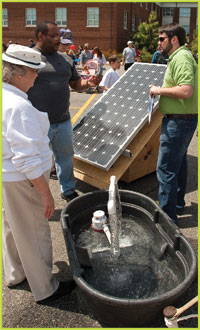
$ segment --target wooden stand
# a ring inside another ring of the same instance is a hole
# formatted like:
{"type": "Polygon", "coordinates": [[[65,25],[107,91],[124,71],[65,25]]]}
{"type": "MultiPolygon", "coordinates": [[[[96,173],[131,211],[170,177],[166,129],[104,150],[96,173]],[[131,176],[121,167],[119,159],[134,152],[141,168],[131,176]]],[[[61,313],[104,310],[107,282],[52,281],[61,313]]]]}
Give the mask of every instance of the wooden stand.
{"type": "Polygon", "coordinates": [[[100,189],[108,189],[110,182],[110,177],[115,174],[117,181],[121,179],[126,182],[130,182],[151,173],[155,171],[156,167],[158,153],[159,143],[160,130],[161,126],[162,115],[158,109],[153,115],[151,123],[146,123],[144,126],[128,146],[127,149],[131,151],[133,157],[129,158],[122,155],[118,158],[112,167],[107,171],[96,167],[92,165],[77,159],[74,159],[74,174],[76,178],[81,180],[96,187],[100,189]]]}

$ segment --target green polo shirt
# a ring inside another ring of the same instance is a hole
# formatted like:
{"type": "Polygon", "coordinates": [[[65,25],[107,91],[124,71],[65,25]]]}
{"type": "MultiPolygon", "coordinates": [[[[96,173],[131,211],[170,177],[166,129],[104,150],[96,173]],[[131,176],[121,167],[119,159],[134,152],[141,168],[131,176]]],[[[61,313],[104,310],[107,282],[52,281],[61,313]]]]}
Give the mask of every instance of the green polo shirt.
{"type": "Polygon", "coordinates": [[[160,95],[159,105],[159,109],[161,113],[166,114],[193,114],[198,112],[198,68],[196,63],[192,55],[184,45],[170,55],[166,72],[164,78],[163,87],[169,87],[185,85],[191,85],[195,88],[193,94],[190,98],[184,99],[177,99],[165,96],[160,95]]]}

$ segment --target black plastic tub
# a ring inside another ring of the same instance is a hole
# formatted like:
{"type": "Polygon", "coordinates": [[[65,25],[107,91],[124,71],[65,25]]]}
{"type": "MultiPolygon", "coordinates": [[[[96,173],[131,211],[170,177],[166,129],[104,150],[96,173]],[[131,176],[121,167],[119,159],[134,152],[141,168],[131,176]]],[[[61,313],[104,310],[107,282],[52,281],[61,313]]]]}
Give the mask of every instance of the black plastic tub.
{"type": "MultiPolygon", "coordinates": [[[[197,262],[195,254],[191,246],[175,224],[171,220],[158,206],[153,200],[146,196],[135,192],[120,190],[120,194],[122,209],[122,215],[135,216],[140,225],[148,229],[151,240],[160,253],[159,260],[168,261],[169,272],[175,274],[176,282],[171,281],[169,289],[166,285],[166,289],[157,295],[153,295],[136,298],[124,296],[118,296],[107,293],[91,284],[88,280],[88,273],[92,274],[94,269],[89,266],[91,257],[86,250],[77,246],[77,238],[84,228],[90,228],[93,212],[97,210],[104,210],[107,214],[108,191],[101,190],[96,192],[88,193],[71,201],[63,210],[61,216],[61,221],[70,264],[75,281],[86,297],[88,303],[92,311],[98,320],[109,327],[134,327],[149,326],[162,316],[162,311],[166,306],[173,305],[183,294],[195,278],[197,270],[197,262]]],[[[146,269],[152,266],[139,265],[142,279],[146,269]]],[[[141,237],[141,247],[144,242],[144,237],[141,237]]],[[[148,279],[145,284],[148,289],[148,279]]],[[[162,278],[158,282],[162,284],[162,278]]],[[[163,283],[167,279],[163,278],[163,283]]],[[[130,266],[134,268],[135,264],[130,266]]],[[[129,263],[126,267],[129,268],[129,263]]]]}

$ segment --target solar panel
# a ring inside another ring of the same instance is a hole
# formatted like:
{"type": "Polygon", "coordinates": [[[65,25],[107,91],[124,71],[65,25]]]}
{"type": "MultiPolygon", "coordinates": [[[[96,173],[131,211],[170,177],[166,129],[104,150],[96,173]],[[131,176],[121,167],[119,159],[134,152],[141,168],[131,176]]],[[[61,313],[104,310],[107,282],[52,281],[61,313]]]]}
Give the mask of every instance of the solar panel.
{"type": "MultiPolygon", "coordinates": [[[[166,65],[162,65],[143,63],[134,63],[117,81],[93,106],[75,125],[73,129],[74,135],[74,148],[75,158],[82,160],[102,169],[109,170],[116,160],[124,151],[128,145],[148,120],[148,105],[149,89],[153,83],[158,86],[162,85],[164,74],[166,70],[166,65]]],[[[158,106],[158,98],[155,98],[154,105],[154,112],[158,106]]]]}

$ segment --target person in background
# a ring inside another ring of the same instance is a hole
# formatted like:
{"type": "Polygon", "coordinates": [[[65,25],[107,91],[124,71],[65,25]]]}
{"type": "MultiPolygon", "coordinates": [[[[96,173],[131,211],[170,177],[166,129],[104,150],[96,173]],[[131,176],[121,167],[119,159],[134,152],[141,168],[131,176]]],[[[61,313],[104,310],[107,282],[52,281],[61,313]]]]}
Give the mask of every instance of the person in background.
{"type": "MultiPolygon", "coordinates": [[[[10,44],[14,43],[13,42],[11,39],[6,45],[7,49],[8,48],[10,44]]],[[[15,42],[15,44],[16,44],[16,43],[15,42]]]]}
{"type": "Polygon", "coordinates": [[[80,57],[82,51],[84,50],[82,45],[79,45],[78,48],[77,56],[80,57]]]}
{"type": "Polygon", "coordinates": [[[50,145],[53,151],[56,168],[57,176],[61,186],[61,198],[69,201],[78,196],[77,192],[75,190],[75,180],[73,172],[73,157],[74,153],[73,148],[73,133],[69,110],[70,98],[70,91],[69,86],[75,90],[84,90],[98,85],[99,81],[99,77],[93,76],[86,80],[82,79],[77,72],[73,60],[68,56],[58,51],[60,44],[60,31],[56,23],[45,21],[38,24],[35,31],[36,40],[37,40],[36,46],[34,49],[40,52],[43,60],[46,64],[45,69],[38,70],[38,75],[33,87],[29,89],[28,94],[29,99],[36,108],[43,112],[47,112],[50,120],[50,127],[48,135],[50,140],[50,145]]]}
{"type": "Polygon", "coordinates": [[[99,70],[98,74],[103,75],[103,68],[106,63],[106,60],[104,55],[98,47],[95,47],[94,50],[94,55],[93,59],[97,61],[99,66],[99,70]]]}
{"type": "Polygon", "coordinates": [[[2,56],[3,64],[2,79],[3,77],[2,132],[3,151],[2,156],[2,177],[3,227],[2,234],[3,261],[6,285],[10,288],[15,288],[22,282],[27,279],[36,302],[42,304],[70,293],[76,285],[73,281],[60,282],[52,275],[52,245],[48,220],[54,213],[54,200],[50,191],[48,183],[50,170],[52,162],[52,152],[49,148],[49,141],[48,136],[49,122],[47,113],[39,112],[28,99],[27,90],[32,87],[37,76],[37,71],[45,67],[45,63],[41,61],[41,54],[31,48],[15,44],[11,44],[2,56]]]}
{"type": "Polygon", "coordinates": [[[74,62],[76,60],[76,56],[73,50],[71,49],[69,49],[68,54],[73,60],[74,62]]]}
{"type": "Polygon", "coordinates": [[[91,51],[94,57],[95,51],[94,53],[94,48],[92,46],[91,51]]]}
{"type": "Polygon", "coordinates": [[[198,64],[198,53],[197,53],[193,55],[194,58],[197,64],[198,64]]]}
{"type": "Polygon", "coordinates": [[[135,61],[137,62],[141,62],[141,54],[139,49],[136,49],[135,45],[134,47],[136,52],[135,61]]]}
{"type": "Polygon", "coordinates": [[[150,96],[155,95],[160,95],[159,105],[159,109],[164,116],[162,123],[160,139],[160,145],[157,164],[157,176],[159,184],[159,205],[175,223],[177,220],[177,214],[183,214],[184,210],[185,202],[184,198],[186,190],[187,180],[187,150],[197,126],[198,116],[197,117],[198,109],[198,67],[192,55],[185,45],[186,33],[183,27],[176,23],[172,23],[162,26],[159,30],[159,39],[158,43],[162,52],[169,55],[169,59],[162,87],[154,86],[150,87],[150,96]]]}
{"type": "Polygon", "coordinates": [[[35,44],[33,40],[31,39],[29,39],[30,44],[29,47],[32,48],[36,45],[35,44]]]}
{"type": "Polygon", "coordinates": [[[2,44],[2,52],[4,53],[7,49],[7,47],[5,43],[3,41],[2,44]]]}
{"type": "Polygon", "coordinates": [[[59,51],[65,54],[67,54],[69,52],[71,44],[72,44],[72,41],[68,39],[61,37],[60,40],[60,44],[58,50],[59,51]]]}
{"type": "Polygon", "coordinates": [[[135,61],[136,52],[134,48],[133,47],[133,43],[132,41],[128,41],[127,44],[127,46],[128,47],[124,48],[122,55],[123,55],[122,60],[122,65],[124,65],[124,70],[126,71],[135,61]]]}
{"type": "Polygon", "coordinates": [[[83,48],[85,49],[81,52],[80,59],[80,64],[82,68],[83,69],[86,64],[87,61],[91,59],[93,59],[93,57],[94,55],[90,49],[90,47],[89,43],[85,43],[83,48]]]}
{"type": "Polygon", "coordinates": [[[111,55],[108,60],[111,68],[107,71],[103,77],[102,81],[100,82],[99,86],[104,92],[104,93],[109,90],[109,89],[120,77],[120,76],[116,70],[118,70],[120,67],[120,62],[121,64],[120,58],[116,55],[111,55]]]}
{"type": "Polygon", "coordinates": [[[153,54],[152,61],[152,63],[157,64],[167,64],[167,61],[169,57],[168,54],[163,53],[163,50],[160,49],[160,45],[158,45],[157,51],[153,54]]]}

